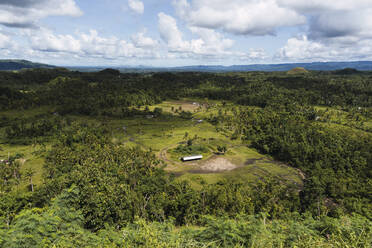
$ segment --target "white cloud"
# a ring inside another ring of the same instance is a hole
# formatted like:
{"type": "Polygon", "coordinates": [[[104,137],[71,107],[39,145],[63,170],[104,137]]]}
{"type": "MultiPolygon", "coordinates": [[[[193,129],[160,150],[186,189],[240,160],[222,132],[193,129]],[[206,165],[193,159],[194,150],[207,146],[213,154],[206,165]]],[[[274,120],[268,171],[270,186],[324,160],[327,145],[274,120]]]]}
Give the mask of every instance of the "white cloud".
{"type": "Polygon", "coordinates": [[[353,11],[356,17],[356,11],[362,11],[372,8],[371,0],[339,0],[335,1],[323,0],[173,0],[176,11],[181,18],[188,22],[188,24],[200,27],[215,29],[222,29],[227,32],[237,34],[260,35],[273,34],[277,28],[288,26],[294,26],[307,23],[307,17],[316,18],[322,14],[332,14],[337,11],[340,14],[353,11]]]}
{"type": "Polygon", "coordinates": [[[354,10],[358,10],[364,8],[371,8],[371,0],[339,0],[335,1],[323,0],[277,0],[278,4],[281,6],[292,8],[299,12],[306,13],[318,13],[324,11],[337,11],[354,10]]]}
{"type": "Polygon", "coordinates": [[[7,36],[7,35],[0,33],[0,49],[5,49],[10,47],[11,45],[11,41],[10,37],[7,36]]]}
{"type": "Polygon", "coordinates": [[[320,14],[313,18],[310,27],[309,34],[312,39],[319,39],[337,37],[346,37],[351,36],[362,39],[365,38],[372,38],[372,8],[368,9],[357,10],[351,11],[340,11],[328,12],[320,14]]]}
{"type": "Polygon", "coordinates": [[[31,47],[34,51],[45,52],[52,54],[68,54],[85,58],[99,58],[108,59],[131,58],[153,58],[157,56],[157,52],[153,49],[156,43],[154,40],[151,48],[149,43],[152,39],[144,36],[144,33],[140,33],[134,36],[139,39],[134,43],[120,39],[114,36],[108,37],[103,37],[95,30],[91,30],[87,33],[77,33],[74,35],[60,35],[55,34],[50,30],[42,28],[42,29],[30,31],[25,31],[24,35],[28,37],[30,41],[31,47]]]}
{"type": "Polygon", "coordinates": [[[172,17],[163,13],[159,13],[158,16],[159,21],[158,26],[161,38],[166,42],[170,50],[174,51],[181,50],[185,50],[190,45],[183,41],[182,34],[179,30],[177,26],[176,20],[172,17]]]}
{"type": "Polygon", "coordinates": [[[159,43],[155,40],[149,37],[147,37],[145,36],[146,32],[146,30],[143,31],[138,33],[131,36],[131,39],[134,45],[138,48],[155,48],[158,44],[159,43]]]}
{"type": "Polygon", "coordinates": [[[372,58],[372,5],[370,0],[338,0],[337,2],[320,0],[309,0],[305,1],[291,0],[278,0],[279,3],[295,10],[301,13],[309,15],[308,26],[308,31],[301,37],[296,37],[289,39],[287,43],[278,53],[278,57],[289,60],[364,60],[372,58]]]}
{"type": "Polygon", "coordinates": [[[280,58],[289,59],[309,59],[315,56],[323,55],[322,57],[324,56],[325,48],[322,44],[316,42],[312,42],[308,40],[307,36],[304,35],[304,36],[296,38],[292,38],[288,40],[287,44],[282,48],[280,50],[278,55],[280,58]]]}
{"type": "Polygon", "coordinates": [[[176,56],[183,58],[223,59],[231,58],[240,59],[262,59],[266,56],[264,50],[250,50],[248,53],[244,52],[231,51],[235,42],[231,39],[225,38],[222,34],[210,29],[197,27],[191,27],[189,28],[192,33],[198,37],[197,39],[185,40],[184,41],[182,32],[178,28],[176,20],[172,17],[163,13],[158,13],[159,22],[158,26],[161,37],[166,44],[170,53],[169,56],[173,58],[176,56]]]}
{"type": "MultiPolygon", "coordinates": [[[[324,60],[356,58],[366,58],[371,57],[372,37],[372,0],[339,0],[335,1],[321,0],[173,0],[173,4],[178,15],[188,26],[208,29],[212,31],[221,30],[225,32],[240,35],[256,35],[261,36],[275,34],[285,26],[302,26],[303,30],[307,30],[301,38],[296,37],[289,39],[287,44],[274,56],[284,59],[301,59],[324,60]]],[[[225,49],[215,49],[221,51],[225,49]]]]}
{"type": "Polygon", "coordinates": [[[294,26],[306,23],[306,18],[292,9],[284,7],[278,5],[276,0],[191,0],[190,4],[187,0],[175,0],[174,3],[177,13],[192,26],[214,29],[221,29],[229,33],[248,35],[274,35],[277,28],[285,26],[294,26]]]}
{"type": "Polygon", "coordinates": [[[36,26],[37,21],[48,16],[78,16],[82,15],[82,12],[76,4],[74,0],[33,0],[35,1],[25,0],[13,1],[9,0],[0,1],[0,24],[10,27],[31,27],[36,26]]]}
{"type": "Polygon", "coordinates": [[[53,34],[50,30],[45,29],[41,29],[30,36],[31,43],[31,47],[36,50],[50,52],[72,52],[72,53],[80,51],[81,47],[80,41],[76,39],[70,35],[57,35],[53,34]]]}
{"type": "Polygon", "coordinates": [[[197,49],[197,53],[203,54],[225,54],[228,49],[232,48],[235,42],[233,40],[225,38],[223,35],[213,30],[203,28],[191,27],[190,30],[201,38],[197,39],[200,41],[201,46],[196,47],[197,49]]]}
{"type": "Polygon", "coordinates": [[[307,36],[303,34],[303,36],[289,39],[286,45],[278,51],[276,58],[281,60],[298,61],[326,61],[357,60],[368,60],[372,59],[372,40],[365,40],[357,42],[352,46],[345,46],[342,42],[338,42],[326,43],[317,41],[309,40],[307,36]]]}
{"type": "Polygon", "coordinates": [[[142,2],[139,0],[128,0],[128,5],[130,9],[131,10],[137,14],[143,14],[144,12],[144,6],[143,2],[142,2]]]}

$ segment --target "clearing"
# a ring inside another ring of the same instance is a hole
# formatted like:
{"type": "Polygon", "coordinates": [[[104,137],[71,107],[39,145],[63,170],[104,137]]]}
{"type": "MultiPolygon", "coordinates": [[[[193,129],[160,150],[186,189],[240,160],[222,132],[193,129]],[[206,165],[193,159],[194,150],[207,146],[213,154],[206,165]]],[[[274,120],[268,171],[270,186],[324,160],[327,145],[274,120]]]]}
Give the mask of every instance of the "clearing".
{"type": "MultiPolygon", "coordinates": [[[[240,139],[230,140],[230,134],[222,132],[215,126],[208,122],[207,118],[212,115],[217,115],[221,108],[225,115],[231,115],[231,109],[235,106],[230,103],[222,103],[217,101],[190,99],[183,99],[175,101],[168,101],[152,106],[148,106],[149,109],[162,108],[163,112],[161,116],[149,118],[145,116],[138,116],[127,118],[111,117],[67,116],[71,119],[92,123],[100,121],[111,127],[112,142],[129,147],[139,146],[144,149],[151,149],[167,165],[165,170],[177,176],[179,180],[188,179],[194,187],[200,187],[199,180],[212,183],[225,178],[240,178],[248,182],[254,182],[269,176],[276,177],[285,182],[302,185],[302,178],[299,172],[295,169],[275,161],[268,156],[262,154],[242,143],[240,139]],[[188,154],[182,153],[190,148],[187,144],[189,139],[193,140],[190,151],[199,151],[203,156],[202,160],[182,163],[180,157],[188,154]],[[180,110],[193,112],[193,119],[183,119],[179,114],[180,110]],[[226,146],[226,151],[223,155],[216,151],[218,146],[226,146]]],[[[0,139],[0,158],[6,157],[9,153],[14,156],[17,152],[23,154],[26,161],[21,167],[22,171],[32,167],[36,172],[34,180],[35,184],[41,184],[42,166],[44,162],[43,151],[51,146],[46,142],[42,148],[34,145],[9,144],[0,139]]],[[[6,112],[0,113],[12,118],[24,116],[31,118],[43,114],[51,113],[52,109],[44,108],[34,110],[18,112],[6,112]]],[[[0,130],[0,134],[4,134],[4,125],[0,130]]]]}

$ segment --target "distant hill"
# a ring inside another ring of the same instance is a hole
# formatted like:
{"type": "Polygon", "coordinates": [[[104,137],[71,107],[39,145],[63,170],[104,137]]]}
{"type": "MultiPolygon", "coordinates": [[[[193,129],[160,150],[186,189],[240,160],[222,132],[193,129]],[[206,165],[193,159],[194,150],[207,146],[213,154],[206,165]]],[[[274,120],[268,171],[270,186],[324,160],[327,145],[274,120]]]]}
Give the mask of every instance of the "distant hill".
{"type": "Polygon", "coordinates": [[[360,71],[357,70],[353,68],[346,68],[341,70],[337,70],[333,73],[337,74],[342,75],[347,75],[359,73],[360,71]]]}
{"type": "Polygon", "coordinates": [[[114,66],[116,67],[108,66],[101,66],[91,67],[87,66],[71,67],[66,67],[71,70],[75,70],[85,72],[89,72],[100,71],[106,68],[111,68],[119,70],[122,72],[132,72],[136,73],[149,72],[185,72],[189,71],[202,72],[228,72],[251,71],[289,71],[295,68],[302,68],[307,71],[315,70],[316,71],[334,71],[339,70],[342,74],[347,67],[349,71],[351,67],[352,69],[360,71],[372,71],[372,61],[357,61],[353,62],[324,62],[302,63],[269,64],[236,65],[229,66],[215,65],[201,65],[177,67],[158,67],[136,66],[114,66]]]}
{"type": "Polygon", "coordinates": [[[19,70],[23,69],[40,68],[56,68],[56,66],[39,63],[37,63],[25,60],[0,60],[0,70],[19,70]]]}
{"type": "Polygon", "coordinates": [[[307,70],[327,71],[342,70],[346,68],[353,68],[360,71],[372,71],[372,61],[357,61],[353,62],[324,62],[302,63],[296,63],[274,64],[261,64],[243,65],[221,66],[191,66],[170,68],[176,71],[208,71],[212,72],[221,71],[289,71],[295,68],[303,68],[307,70]]]}
{"type": "Polygon", "coordinates": [[[294,68],[290,70],[287,72],[289,75],[300,74],[308,73],[308,72],[305,68],[301,67],[298,67],[294,68]]]}
{"type": "MultiPolygon", "coordinates": [[[[314,70],[317,71],[337,71],[341,74],[346,73],[346,74],[355,73],[359,71],[372,71],[372,61],[357,61],[353,62],[324,62],[302,63],[269,64],[236,65],[229,66],[215,65],[201,65],[177,67],[157,67],[135,66],[128,67],[118,66],[114,67],[106,66],[89,66],[67,67],[68,69],[73,70],[89,72],[100,71],[109,68],[120,70],[120,72],[180,72],[192,71],[201,72],[227,72],[250,71],[286,71],[290,74],[308,71],[314,70]]],[[[35,68],[56,68],[56,66],[28,61],[26,60],[0,60],[0,70],[17,70],[35,68]]]]}

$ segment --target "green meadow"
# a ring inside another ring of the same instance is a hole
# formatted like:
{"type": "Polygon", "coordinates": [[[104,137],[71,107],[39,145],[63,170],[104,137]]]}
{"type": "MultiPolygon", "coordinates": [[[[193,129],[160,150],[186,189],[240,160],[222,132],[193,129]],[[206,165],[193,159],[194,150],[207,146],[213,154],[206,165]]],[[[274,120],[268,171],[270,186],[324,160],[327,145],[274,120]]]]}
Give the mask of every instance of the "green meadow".
{"type": "MultiPolygon", "coordinates": [[[[138,116],[127,118],[103,117],[95,117],[72,115],[65,117],[74,120],[89,123],[102,122],[109,127],[111,131],[110,136],[113,143],[129,147],[140,147],[145,150],[151,149],[166,165],[165,170],[176,175],[180,179],[190,179],[193,185],[197,187],[194,178],[199,178],[208,183],[214,183],[221,179],[237,177],[242,178],[248,182],[253,182],[272,175],[284,181],[291,181],[287,178],[299,184],[301,180],[297,171],[288,166],[280,165],[269,156],[262,155],[239,139],[232,140],[226,133],[216,130],[215,126],[208,122],[207,117],[217,115],[221,108],[223,112],[231,116],[232,103],[223,105],[218,101],[209,101],[193,99],[184,99],[176,101],[166,101],[159,104],[147,106],[150,111],[160,107],[163,112],[161,116],[138,116]],[[180,157],[192,154],[175,153],[175,147],[182,145],[187,146],[186,141],[193,138],[194,143],[204,147],[206,151],[202,153],[202,160],[189,163],[180,161],[180,157]],[[227,171],[222,170],[217,172],[209,171],[200,171],[201,166],[211,157],[221,157],[236,165],[235,169],[227,171]],[[192,111],[192,119],[182,119],[177,110],[192,111]],[[225,154],[218,154],[217,146],[226,146],[227,150],[225,154]]],[[[25,161],[21,166],[21,173],[28,168],[35,170],[34,181],[36,185],[41,184],[45,155],[52,142],[54,137],[49,137],[40,145],[31,144],[27,145],[15,144],[8,144],[6,140],[1,140],[0,158],[5,158],[10,154],[21,153],[25,161]]],[[[54,109],[46,107],[29,110],[1,112],[1,115],[14,120],[21,117],[36,119],[40,116],[54,114],[54,109]]],[[[27,181],[21,183],[21,186],[27,185],[27,181]]],[[[0,132],[5,132],[3,127],[0,132]]]]}

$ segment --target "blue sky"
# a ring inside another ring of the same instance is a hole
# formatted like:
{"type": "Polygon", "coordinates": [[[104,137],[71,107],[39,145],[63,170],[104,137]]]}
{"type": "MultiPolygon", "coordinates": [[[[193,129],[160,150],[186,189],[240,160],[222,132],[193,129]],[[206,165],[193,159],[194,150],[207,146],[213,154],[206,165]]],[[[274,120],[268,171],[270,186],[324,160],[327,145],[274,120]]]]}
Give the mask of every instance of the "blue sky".
{"type": "Polygon", "coordinates": [[[60,65],[102,65],[125,66],[129,65],[168,66],[206,64],[219,64],[223,65],[240,64],[354,60],[372,60],[372,0],[182,0],[0,0],[0,59],[23,59],[60,65]]]}

